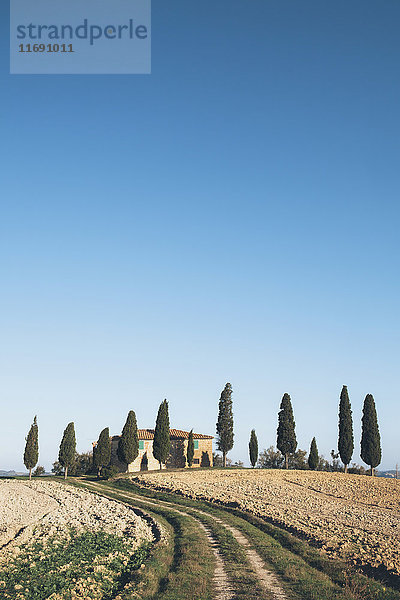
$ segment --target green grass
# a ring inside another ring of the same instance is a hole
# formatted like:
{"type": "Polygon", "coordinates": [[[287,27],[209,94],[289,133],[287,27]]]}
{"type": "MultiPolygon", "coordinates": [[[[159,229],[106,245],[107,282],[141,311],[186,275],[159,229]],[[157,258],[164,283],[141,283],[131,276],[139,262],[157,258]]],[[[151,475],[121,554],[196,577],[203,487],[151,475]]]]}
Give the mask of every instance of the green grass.
{"type": "Polygon", "coordinates": [[[168,575],[161,583],[157,596],[157,600],[212,600],[212,580],[214,569],[214,558],[204,533],[191,518],[178,515],[165,515],[174,528],[175,536],[175,547],[173,563],[168,575]]]}

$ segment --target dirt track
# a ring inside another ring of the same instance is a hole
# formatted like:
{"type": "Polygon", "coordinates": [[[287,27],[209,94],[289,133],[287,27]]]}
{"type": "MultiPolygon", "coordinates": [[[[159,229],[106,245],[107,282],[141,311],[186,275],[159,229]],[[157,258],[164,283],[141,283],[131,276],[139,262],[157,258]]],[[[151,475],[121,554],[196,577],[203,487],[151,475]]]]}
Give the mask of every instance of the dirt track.
{"type": "Polygon", "coordinates": [[[239,507],[303,535],[315,541],[330,555],[342,557],[353,563],[379,567],[383,565],[388,571],[400,575],[400,481],[337,473],[271,470],[230,470],[217,470],[164,472],[139,475],[136,479],[140,483],[162,489],[179,492],[190,497],[218,501],[225,504],[236,503],[239,507]]]}
{"type": "MultiPolygon", "coordinates": [[[[125,491],[120,491],[119,496],[124,499],[130,499],[149,506],[149,508],[163,506],[167,507],[174,512],[182,515],[192,517],[205,532],[209,543],[213,549],[215,560],[214,582],[215,592],[215,600],[234,600],[237,596],[232,582],[226,572],[226,561],[219,548],[219,543],[213,534],[209,526],[202,521],[201,517],[208,517],[230,531],[235,539],[246,553],[250,568],[256,576],[261,586],[261,595],[256,596],[261,600],[266,597],[270,600],[287,600],[287,596],[273,572],[268,568],[257,552],[252,546],[250,540],[236,528],[228,524],[222,519],[206,513],[198,508],[190,508],[156,499],[146,499],[131,492],[125,491]]],[[[88,488],[100,493],[107,492],[101,485],[91,482],[85,484],[88,488]]]]}

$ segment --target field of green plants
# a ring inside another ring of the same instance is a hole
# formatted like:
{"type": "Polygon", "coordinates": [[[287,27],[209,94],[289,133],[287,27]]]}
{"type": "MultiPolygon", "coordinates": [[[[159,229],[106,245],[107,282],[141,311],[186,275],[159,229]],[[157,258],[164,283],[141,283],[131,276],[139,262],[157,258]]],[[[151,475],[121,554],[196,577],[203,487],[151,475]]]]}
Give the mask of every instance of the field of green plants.
{"type": "Polygon", "coordinates": [[[70,529],[68,537],[55,535],[45,541],[22,546],[19,553],[4,566],[0,567],[0,597],[5,600],[71,600],[78,599],[107,600],[120,596],[121,600],[131,591],[135,580],[135,572],[141,567],[149,552],[149,544],[144,544],[133,551],[130,543],[123,538],[103,532],[78,532],[70,529]]]}

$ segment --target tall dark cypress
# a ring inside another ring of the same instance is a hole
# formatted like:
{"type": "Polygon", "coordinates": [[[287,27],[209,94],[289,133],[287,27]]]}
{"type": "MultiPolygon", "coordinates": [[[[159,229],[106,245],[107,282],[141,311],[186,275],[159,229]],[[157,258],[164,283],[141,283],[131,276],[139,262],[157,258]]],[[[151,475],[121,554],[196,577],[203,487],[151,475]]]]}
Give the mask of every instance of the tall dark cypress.
{"type": "Polygon", "coordinates": [[[117,451],[117,455],[120,461],[128,465],[134,461],[137,457],[139,452],[139,445],[137,423],[135,412],[132,409],[128,414],[126,422],[123,428],[121,436],[119,440],[117,451]]]}
{"type": "Polygon", "coordinates": [[[285,457],[285,468],[288,469],[288,456],[296,451],[297,443],[295,432],[295,424],[291,402],[290,394],[285,393],[282,399],[278,416],[277,443],[277,447],[285,457]]]}
{"type": "Polygon", "coordinates": [[[367,394],[365,399],[363,408],[362,425],[361,448],[361,458],[371,469],[371,476],[374,476],[374,468],[380,464],[381,460],[381,449],[380,436],[374,399],[371,394],[367,394]]]}
{"type": "Polygon", "coordinates": [[[187,462],[189,467],[191,467],[193,463],[194,453],[194,444],[193,431],[192,429],[189,433],[188,443],[187,448],[187,462]]]}
{"type": "Polygon", "coordinates": [[[318,451],[315,437],[314,436],[311,442],[309,455],[308,460],[308,465],[311,470],[315,470],[317,468],[319,460],[318,451]]]}
{"type": "Polygon", "coordinates": [[[218,437],[217,440],[217,447],[223,454],[223,467],[226,467],[226,455],[233,447],[233,441],[234,437],[233,426],[232,395],[232,388],[230,383],[227,383],[221,394],[219,402],[219,411],[216,429],[218,437]]]}
{"type": "Polygon", "coordinates": [[[39,452],[38,443],[38,431],[37,418],[36,415],[26,438],[26,442],[23,460],[26,468],[29,470],[29,479],[31,479],[32,470],[36,465],[38,461],[39,452]]]}
{"type": "Polygon", "coordinates": [[[94,448],[93,453],[93,462],[98,471],[98,478],[101,474],[102,468],[108,466],[110,462],[111,456],[111,442],[109,432],[109,428],[107,427],[101,431],[97,444],[94,448]]]}
{"type": "Polygon", "coordinates": [[[338,448],[341,459],[345,467],[345,473],[347,473],[347,469],[352,457],[354,448],[354,439],[353,432],[352,413],[347,388],[348,387],[344,385],[341,392],[339,407],[339,427],[338,448]]]}
{"type": "Polygon", "coordinates": [[[250,462],[253,468],[254,468],[257,462],[258,458],[258,440],[254,428],[251,432],[249,444],[249,452],[250,462]]]}
{"type": "Polygon", "coordinates": [[[68,468],[73,465],[75,460],[76,450],[76,440],[74,426],[74,422],[69,423],[64,431],[59,450],[59,461],[64,468],[64,478],[66,479],[68,475],[68,468]]]}
{"type": "Polygon", "coordinates": [[[168,403],[166,399],[161,404],[158,411],[155,428],[153,446],[153,455],[159,462],[161,470],[162,464],[166,462],[169,455],[171,446],[170,439],[170,429],[168,409],[168,403]]]}

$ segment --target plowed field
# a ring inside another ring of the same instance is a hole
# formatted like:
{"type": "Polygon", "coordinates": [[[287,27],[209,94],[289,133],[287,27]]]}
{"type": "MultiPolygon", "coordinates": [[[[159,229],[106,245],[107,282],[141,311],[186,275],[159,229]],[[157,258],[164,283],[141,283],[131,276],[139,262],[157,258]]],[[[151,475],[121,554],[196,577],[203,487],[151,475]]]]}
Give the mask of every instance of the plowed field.
{"type": "Polygon", "coordinates": [[[272,470],[190,470],[140,474],[134,479],[143,485],[180,493],[189,497],[216,501],[227,505],[232,504],[271,521],[311,540],[332,556],[339,556],[354,564],[367,565],[377,568],[382,566],[393,574],[400,575],[400,481],[339,473],[272,470]]]}

